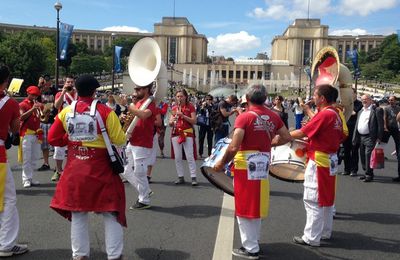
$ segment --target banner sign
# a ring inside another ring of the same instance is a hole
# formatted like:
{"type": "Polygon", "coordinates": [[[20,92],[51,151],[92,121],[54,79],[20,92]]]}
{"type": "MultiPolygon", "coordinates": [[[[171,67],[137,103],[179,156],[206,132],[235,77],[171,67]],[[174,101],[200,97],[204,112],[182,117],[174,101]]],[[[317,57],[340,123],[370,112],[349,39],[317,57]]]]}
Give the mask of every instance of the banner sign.
{"type": "Polygon", "coordinates": [[[115,46],[115,65],[114,70],[117,74],[118,73],[122,72],[121,65],[121,53],[122,47],[120,46],[115,46]]]}
{"type": "Polygon", "coordinates": [[[69,43],[69,39],[71,38],[74,26],[64,23],[60,22],[60,30],[59,45],[60,47],[59,52],[59,56],[60,60],[66,60],[67,58],[67,52],[69,43]]]}

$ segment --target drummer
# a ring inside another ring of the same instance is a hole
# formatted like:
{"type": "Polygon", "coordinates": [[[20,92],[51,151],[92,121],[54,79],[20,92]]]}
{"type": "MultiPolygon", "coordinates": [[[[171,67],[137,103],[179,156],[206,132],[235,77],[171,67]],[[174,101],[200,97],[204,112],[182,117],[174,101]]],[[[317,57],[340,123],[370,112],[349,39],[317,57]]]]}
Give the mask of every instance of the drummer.
{"type": "Polygon", "coordinates": [[[346,124],[343,114],[339,109],[334,106],[339,93],[335,88],[328,84],[323,84],[318,86],[314,92],[313,99],[318,111],[305,126],[298,130],[295,130],[290,133],[293,138],[300,139],[308,136],[309,141],[308,156],[309,160],[305,172],[304,191],[304,195],[303,199],[307,217],[303,237],[294,236],[293,242],[298,244],[319,247],[321,239],[328,239],[331,237],[333,217],[333,207],[335,195],[335,189],[337,166],[338,162],[337,151],[341,142],[345,139],[348,133],[346,124]],[[322,185],[324,188],[317,188],[322,185]]]}
{"type": "Polygon", "coordinates": [[[249,88],[246,98],[249,106],[247,112],[241,114],[236,118],[232,140],[221,160],[217,162],[214,167],[214,171],[222,171],[225,165],[234,158],[235,215],[236,214],[241,237],[242,247],[237,249],[233,249],[232,254],[239,257],[254,259],[258,259],[260,247],[258,242],[260,238],[261,218],[267,217],[269,205],[269,187],[268,172],[270,157],[270,153],[272,144],[277,145],[283,144],[288,142],[292,139],[287,129],[279,116],[263,105],[267,97],[266,88],[261,85],[254,85],[249,88]],[[280,134],[280,138],[276,138],[272,141],[276,134],[280,134]]]}

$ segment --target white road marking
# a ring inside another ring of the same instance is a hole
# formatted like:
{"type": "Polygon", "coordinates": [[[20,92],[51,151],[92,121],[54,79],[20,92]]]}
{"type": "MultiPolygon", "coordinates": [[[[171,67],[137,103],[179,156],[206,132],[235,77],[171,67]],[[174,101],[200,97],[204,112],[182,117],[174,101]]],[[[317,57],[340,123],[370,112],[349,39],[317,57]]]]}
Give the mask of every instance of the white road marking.
{"type": "Polygon", "coordinates": [[[225,193],[224,194],[222,205],[222,208],[219,221],[217,234],[215,244],[213,256],[213,260],[219,260],[223,259],[224,260],[232,259],[232,252],[234,233],[234,197],[233,197],[225,193]]]}

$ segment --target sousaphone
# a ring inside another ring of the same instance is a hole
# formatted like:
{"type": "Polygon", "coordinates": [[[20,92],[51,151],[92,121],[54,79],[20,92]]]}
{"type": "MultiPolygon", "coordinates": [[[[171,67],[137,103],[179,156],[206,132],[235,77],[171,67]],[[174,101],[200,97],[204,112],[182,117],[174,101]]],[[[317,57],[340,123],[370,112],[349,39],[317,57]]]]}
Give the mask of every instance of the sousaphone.
{"type": "MultiPolygon", "coordinates": [[[[167,94],[167,87],[168,83],[166,66],[161,59],[161,51],[158,44],[154,39],[147,37],[141,39],[135,44],[130,53],[128,61],[128,67],[129,75],[135,86],[143,87],[153,83],[153,86],[151,91],[152,95],[141,105],[140,110],[145,110],[151,102],[162,100],[167,94]]],[[[126,132],[127,139],[129,139],[139,119],[138,117],[134,117],[126,132]]]]}
{"type": "Polygon", "coordinates": [[[344,108],[343,112],[347,121],[350,117],[353,110],[353,101],[352,78],[350,71],[346,66],[340,63],[339,57],[336,49],[331,46],[327,46],[319,50],[314,59],[311,70],[311,75],[315,86],[323,85],[325,84],[330,85],[338,89],[339,95],[339,102],[344,108]]]}

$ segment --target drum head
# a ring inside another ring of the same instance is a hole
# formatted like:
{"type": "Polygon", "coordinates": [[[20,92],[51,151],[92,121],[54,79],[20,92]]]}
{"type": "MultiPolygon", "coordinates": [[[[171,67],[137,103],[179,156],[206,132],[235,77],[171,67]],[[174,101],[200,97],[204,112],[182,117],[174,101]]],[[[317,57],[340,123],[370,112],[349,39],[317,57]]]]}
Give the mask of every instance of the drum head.
{"type": "Polygon", "coordinates": [[[207,178],[209,182],[226,193],[232,196],[234,196],[233,180],[232,177],[227,176],[224,172],[215,172],[213,168],[205,166],[202,166],[201,169],[202,174],[207,178]]]}
{"type": "Polygon", "coordinates": [[[300,183],[304,182],[304,174],[305,170],[303,166],[301,166],[294,164],[280,164],[278,165],[270,165],[269,174],[277,179],[289,182],[296,182],[300,183]]]}

